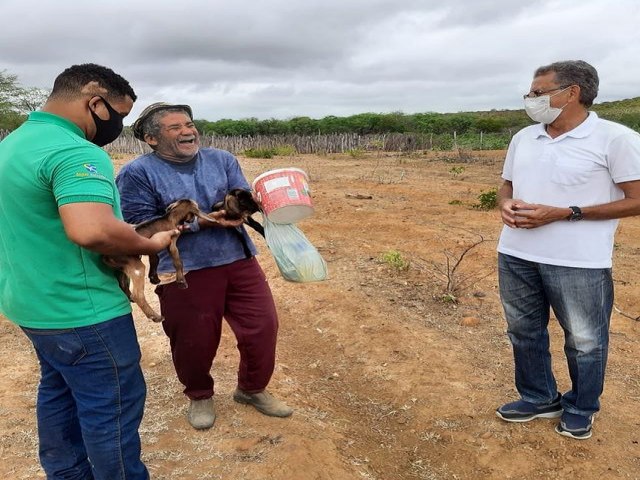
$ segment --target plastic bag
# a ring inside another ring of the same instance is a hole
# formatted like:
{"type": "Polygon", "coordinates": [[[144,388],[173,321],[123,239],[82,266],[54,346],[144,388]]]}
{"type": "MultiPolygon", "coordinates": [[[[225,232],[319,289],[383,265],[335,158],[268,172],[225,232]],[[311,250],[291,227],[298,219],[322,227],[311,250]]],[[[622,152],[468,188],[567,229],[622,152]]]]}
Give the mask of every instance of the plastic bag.
{"type": "Polygon", "coordinates": [[[266,217],[263,218],[266,242],[284,279],[293,282],[310,282],[326,280],[327,275],[327,266],[325,261],[317,250],[306,237],[300,229],[293,224],[275,224],[266,217]]]}

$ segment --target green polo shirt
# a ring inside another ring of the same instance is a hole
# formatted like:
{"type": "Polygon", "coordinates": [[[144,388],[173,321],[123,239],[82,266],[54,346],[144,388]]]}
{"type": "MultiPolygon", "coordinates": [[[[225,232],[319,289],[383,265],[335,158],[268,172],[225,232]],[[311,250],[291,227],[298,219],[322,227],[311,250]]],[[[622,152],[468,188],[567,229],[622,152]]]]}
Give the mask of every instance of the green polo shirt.
{"type": "Polygon", "coordinates": [[[101,255],[82,248],[67,238],[58,211],[61,205],[80,202],[99,202],[111,205],[117,218],[122,218],[118,193],[114,180],[113,166],[107,153],[85,139],[84,133],[73,123],[59,116],[44,112],[32,112],[25,123],[0,142],[0,313],[19,325],[27,327],[59,329],[93,325],[131,312],[129,301],[120,289],[113,271],[101,262],[101,255]]]}

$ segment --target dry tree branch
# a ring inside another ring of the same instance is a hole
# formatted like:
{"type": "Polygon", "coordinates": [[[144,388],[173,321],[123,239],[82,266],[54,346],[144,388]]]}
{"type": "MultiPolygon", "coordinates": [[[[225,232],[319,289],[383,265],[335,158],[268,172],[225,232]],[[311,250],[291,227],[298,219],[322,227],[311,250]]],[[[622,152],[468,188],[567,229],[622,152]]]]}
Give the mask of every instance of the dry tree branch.
{"type": "Polygon", "coordinates": [[[463,248],[461,252],[457,253],[448,249],[444,249],[445,261],[444,266],[432,263],[434,271],[442,277],[446,282],[443,297],[455,301],[458,295],[472,284],[491,275],[494,271],[486,272],[479,270],[475,270],[471,272],[463,273],[461,269],[464,260],[474,249],[486,241],[483,235],[464,228],[456,227],[452,227],[478,237],[475,241],[463,248]]]}
{"type": "Polygon", "coordinates": [[[625,317],[635,321],[640,321],[640,315],[635,317],[631,315],[627,314],[614,305],[614,310],[619,314],[625,317]]]}

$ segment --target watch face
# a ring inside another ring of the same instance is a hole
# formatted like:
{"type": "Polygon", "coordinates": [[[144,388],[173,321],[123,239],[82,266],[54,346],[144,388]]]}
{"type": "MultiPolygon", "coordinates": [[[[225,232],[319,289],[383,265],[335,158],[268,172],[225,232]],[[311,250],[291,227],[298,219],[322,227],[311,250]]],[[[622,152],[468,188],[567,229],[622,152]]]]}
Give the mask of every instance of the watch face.
{"type": "Polygon", "coordinates": [[[583,215],[582,216],[582,211],[577,207],[569,207],[571,208],[573,212],[570,217],[570,221],[577,221],[582,219],[583,215]]]}
{"type": "Polygon", "coordinates": [[[572,212],[568,219],[570,221],[574,221],[581,220],[583,217],[582,211],[579,207],[571,206],[572,207],[568,207],[572,210],[572,212]]]}

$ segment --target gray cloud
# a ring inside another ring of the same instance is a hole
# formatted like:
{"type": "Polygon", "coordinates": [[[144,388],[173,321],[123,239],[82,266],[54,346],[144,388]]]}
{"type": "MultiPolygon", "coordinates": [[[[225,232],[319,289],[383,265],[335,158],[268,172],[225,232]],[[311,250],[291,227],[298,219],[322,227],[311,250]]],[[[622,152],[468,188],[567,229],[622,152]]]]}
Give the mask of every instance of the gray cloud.
{"type": "Polygon", "coordinates": [[[635,0],[604,1],[540,0],[534,1],[492,0],[439,2],[428,0],[319,0],[208,1],[184,0],[178,4],[145,0],[112,0],[108,2],[67,2],[43,0],[26,7],[22,0],[0,0],[0,10],[5,20],[0,35],[0,68],[18,75],[23,85],[49,88],[58,73],[73,63],[94,62],[109,66],[130,80],[139,97],[132,118],[148,103],[161,100],[191,103],[198,117],[210,119],[229,118],[347,115],[366,111],[387,112],[452,111],[519,108],[535,67],[561,59],[582,58],[597,66],[602,79],[600,101],[638,96],[636,81],[640,73],[637,63],[640,41],[636,21],[640,8],[635,0]]]}

